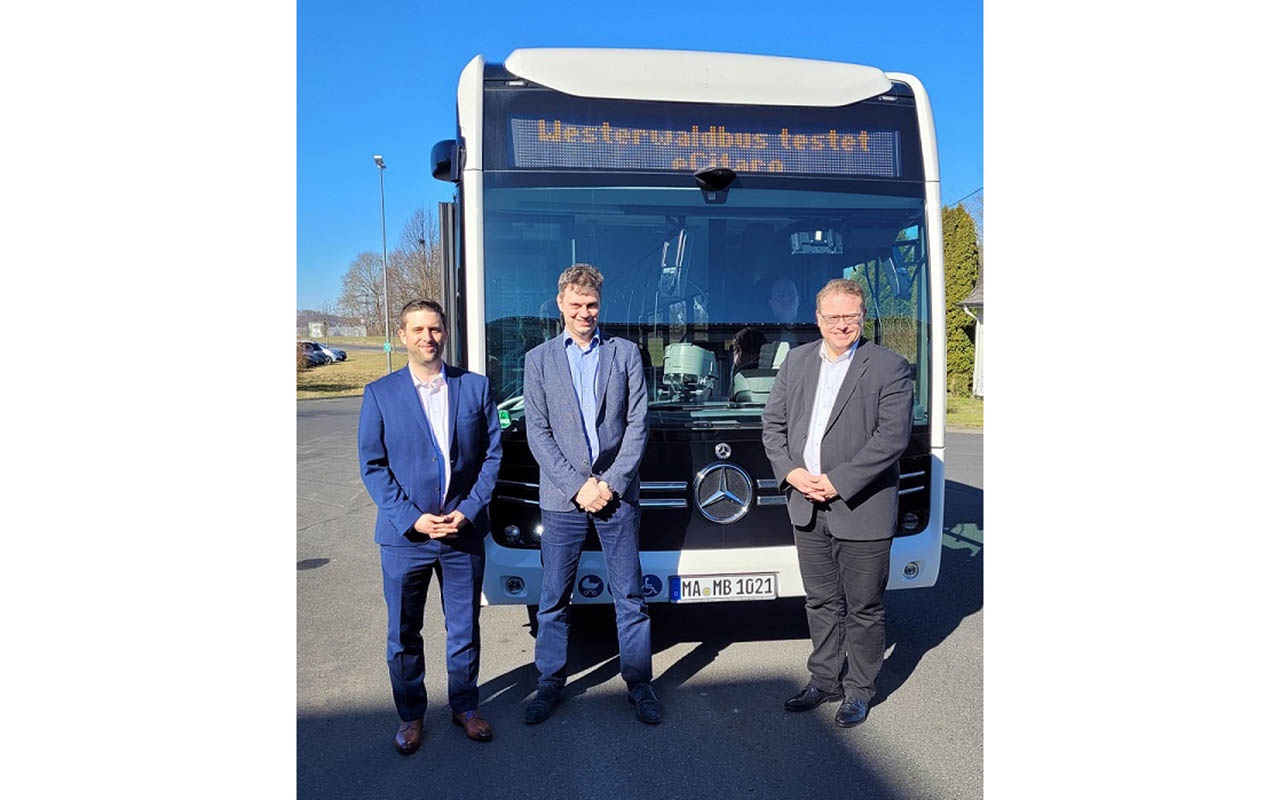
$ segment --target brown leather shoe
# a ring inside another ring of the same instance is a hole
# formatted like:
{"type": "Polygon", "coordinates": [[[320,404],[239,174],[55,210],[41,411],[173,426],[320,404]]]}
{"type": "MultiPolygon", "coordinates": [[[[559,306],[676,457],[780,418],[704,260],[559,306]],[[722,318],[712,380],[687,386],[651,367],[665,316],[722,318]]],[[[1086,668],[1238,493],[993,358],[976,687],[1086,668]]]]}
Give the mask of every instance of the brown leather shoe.
{"type": "Polygon", "coordinates": [[[460,713],[452,713],[452,721],[463,728],[468,738],[478,742],[488,742],[492,740],[492,726],[475,711],[468,711],[460,713]]]}
{"type": "Polygon", "coordinates": [[[395,745],[398,752],[403,755],[413,754],[418,748],[421,742],[421,736],[423,724],[421,720],[407,722],[401,722],[395,737],[395,745]]]}

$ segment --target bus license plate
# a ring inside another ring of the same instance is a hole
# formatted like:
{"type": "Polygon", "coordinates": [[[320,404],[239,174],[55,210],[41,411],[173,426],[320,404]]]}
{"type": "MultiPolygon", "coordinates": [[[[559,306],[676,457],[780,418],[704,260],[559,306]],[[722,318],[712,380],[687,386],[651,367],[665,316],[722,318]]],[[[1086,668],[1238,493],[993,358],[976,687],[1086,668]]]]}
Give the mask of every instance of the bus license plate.
{"type": "Polygon", "coordinates": [[[676,576],[670,577],[670,602],[677,603],[777,599],[777,573],[747,573],[739,574],[676,576]]]}

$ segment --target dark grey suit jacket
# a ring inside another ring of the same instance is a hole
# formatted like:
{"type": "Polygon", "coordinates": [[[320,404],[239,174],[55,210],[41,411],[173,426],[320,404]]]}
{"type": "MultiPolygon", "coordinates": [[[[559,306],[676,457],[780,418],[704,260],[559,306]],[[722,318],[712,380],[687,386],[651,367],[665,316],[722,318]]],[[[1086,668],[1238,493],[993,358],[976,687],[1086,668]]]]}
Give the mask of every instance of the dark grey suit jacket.
{"type": "MultiPolygon", "coordinates": [[[[864,541],[894,536],[898,506],[898,463],[907,446],[910,434],[913,392],[909,367],[904,358],[862,338],[838,392],[821,442],[820,465],[839,495],[831,501],[828,521],[833,537],[864,541]]],[[[805,468],[804,453],[819,377],[822,339],[791,350],[782,365],[762,415],[764,447],[780,486],[786,494],[789,517],[795,526],[805,526],[812,521],[816,506],[784,480],[792,468],[805,468]]]]}
{"type": "Polygon", "coordinates": [[[525,418],[529,447],[540,468],[540,508],[552,511],[571,511],[578,508],[572,500],[591,474],[606,481],[614,493],[629,503],[638,503],[639,485],[637,474],[648,436],[648,397],[640,351],[635,343],[608,335],[602,330],[596,386],[597,418],[587,424],[595,424],[600,451],[592,465],[562,333],[526,353],[523,391],[525,418]]]}

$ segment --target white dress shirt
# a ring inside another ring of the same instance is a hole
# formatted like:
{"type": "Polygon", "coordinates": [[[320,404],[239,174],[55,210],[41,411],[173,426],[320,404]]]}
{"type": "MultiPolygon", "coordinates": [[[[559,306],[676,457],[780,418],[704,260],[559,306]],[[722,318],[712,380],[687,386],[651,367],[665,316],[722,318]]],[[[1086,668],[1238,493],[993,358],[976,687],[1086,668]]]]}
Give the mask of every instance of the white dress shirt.
{"type": "Polygon", "coordinates": [[[448,408],[448,390],[443,368],[430,381],[422,382],[411,371],[411,375],[429,425],[443,458],[443,480],[441,500],[446,498],[451,475],[448,408]]]}
{"type": "Polygon", "coordinates": [[[804,451],[805,468],[813,475],[823,474],[820,461],[821,442],[829,420],[837,394],[847,374],[853,354],[857,347],[856,342],[839,357],[832,358],[829,354],[824,340],[819,348],[821,365],[818,385],[811,414],[810,425],[804,451]]]}

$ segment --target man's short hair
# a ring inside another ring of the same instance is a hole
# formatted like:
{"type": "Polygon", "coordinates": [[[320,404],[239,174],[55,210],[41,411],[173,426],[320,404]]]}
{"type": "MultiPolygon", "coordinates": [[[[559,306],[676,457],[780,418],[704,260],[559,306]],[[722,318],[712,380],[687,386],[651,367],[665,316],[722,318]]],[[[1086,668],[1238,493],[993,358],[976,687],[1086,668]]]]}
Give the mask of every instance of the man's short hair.
{"type": "Polygon", "coordinates": [[[420,311],[430,311],[436,313],[440,318],[442,327],[447,327],[447,316],[441,304],[435,300],[425,299],[414,299],[404,305],[400,313],[399,321],[399,329],[403,330],[405,326],[405,321],[408,314],[420,311]]]}
{"type": "Polygon", "coordinates": [[[816,299],[816,307],[820,308],[822,299],[826,296],[832,294],[848,294],[860,298],[863,310],[866,310],[866,293],[860,282],[848,279],[838,278],[829,281],[818,293],[816,299]]]}
{"type": "Polygon", "coordinates": [[[602,286],[605,278],[595,267],[587,263],[575,263],[563,271],[558,280],[557,297],[563,296],[565,289],[571,286],[580,292],[595,294],[598,298],[602,298],[602,286]]]}
{"type": "Polygon", "coordinates": [[[761,350],[767,342],[765,335],[759,329],[752,327],[747,327],[738,331],[732,338],[731,344],[732,350],[743,356],[739,365],[741,369],[757,368],[761,350]]]}

